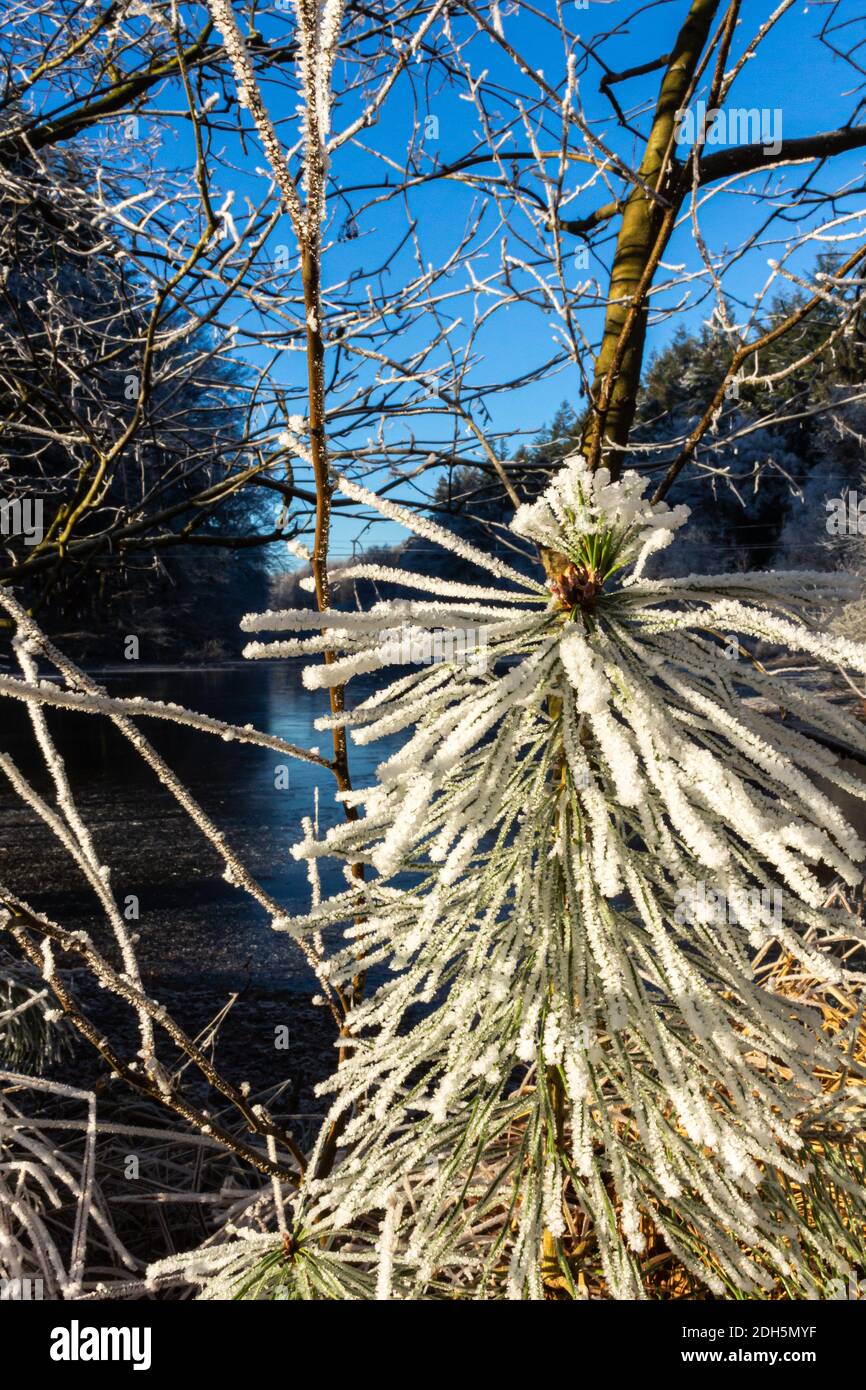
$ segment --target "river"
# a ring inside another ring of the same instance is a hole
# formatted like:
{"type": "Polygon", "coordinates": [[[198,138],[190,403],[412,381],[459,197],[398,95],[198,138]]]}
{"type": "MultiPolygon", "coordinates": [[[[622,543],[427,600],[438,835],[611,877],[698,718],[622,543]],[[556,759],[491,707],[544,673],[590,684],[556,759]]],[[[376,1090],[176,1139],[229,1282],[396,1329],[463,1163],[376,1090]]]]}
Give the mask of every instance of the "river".
{"type": "MultiPolygon", "coordinates": [[[[240,977],[259,985],[305,989],[312,981],[299,950],[286,936],[271,931],[265,913],[241,891],[224,882],[221,860],[147,766],[105,717],[50,711],[49,722],[65,760],[75,798],[110,874],[117,901],[138,898],[139,957],[146,976],[233,985],[240,977]]],[[[292,859],[289,847],[301,837],[301,818],[313,813],[315,788],[319,788],[320,826],[332,824],[343,815],[333,799],[335,783],[328,771],[261,748],[242,745],[153,719],[141,720],[143,731],[227,837],[228,842],[262,885],[289,911],[299,910],[310,901],[305,866],[292,859]],[[279,768],[288,767],[288,787],[279,768]]],[[[95,676],[112,694],[170,700],[240,725],[248,723],[299,745],[330,751],[330,734],[316,731],[313,720],[327,709],[327,695],[302,687],[299,661],[203,669],[130,669],[95,676]]],[[[100,943],[109,940],[92,892],[49,830],[5,784],[0,788],[0,880],[63,926],[88,928],[100,943]]],[[[54,796],[23,705],[4,699],[0,703],[0,744],[50,803],[54,796]]],[[[377,764],[396,746],[393,740],[349,751],[355,786],[371,781],[377,764]]],[[[323,886],[339,887],[343,880],[338,866],[324,867],[323,886]]],[[[367,692],[359,682],[357,699],[367,692]]]]}

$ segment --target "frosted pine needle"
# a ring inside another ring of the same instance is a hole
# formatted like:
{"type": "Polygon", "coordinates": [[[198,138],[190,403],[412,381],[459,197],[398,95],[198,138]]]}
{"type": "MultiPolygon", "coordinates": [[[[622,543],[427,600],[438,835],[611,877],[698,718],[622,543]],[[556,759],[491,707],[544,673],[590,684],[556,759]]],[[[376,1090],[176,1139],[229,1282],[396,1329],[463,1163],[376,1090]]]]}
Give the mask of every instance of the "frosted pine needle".
{"type": "MultiPolygon", "coordinates": [[[[362,816],[294,847],[302,860],[332,855],[377,871],[280,925],[298,935],[331,933],[330,979],[345,985],[366,969],[387,966],[387,976],[351,1016],[355,1045],[325,1088],[334,1094],[328,1124],[342,1123],[343,1161],[303,1192],[297,1220],[332,1229],[385,1210],[389,1255],[418,1295],[437,1271],[458,1266],[482,1290],[498,1277],[494,1250],[508,1249],[507,1297],[541,1296],[541,1248],[561,1248],[564,1201],[593,1218],[607,1285],[615,1297],[641,1296],[640,1257],[655,1236],[715,1291],[760,1292],[773,1268],[807,1291],[814,1260],[846,1270],[845,1238],[796,1223],[768,1175],[806,1183],[815,1160],[802,1135],[824,1099],[816,1069],[838,1070],[848,1039],[823,1033],[819,1013],[758,985],[750,962],[755,951],[775,942],[817,979],[858,992],[862,982],[831,949],[837,916],[822,908],[827,868],[851,885],[861,879],[864,844],[819,784],[835,781],[862,799],[866,788],[839,767],[839,746],[866,755],[866,732],[839,707],[746,659],[731,660],[725,638],[756,639],[865,672],[866,648],[814,633],[805,622],[811,603],[841,582],[825,575],[697,576],[669,582],[641,577],[646,556],[669,545],[688,512],[649,503],[637,474],[615,481],[574,458],[536,504],[519,508],[512,529],[542,546],[549,578],[546,587],[348,482],[344,491],[473,562],[481,573],[478,587],[429,581],[430,600],[381,602],[367,614],[299,611],[245,619],[247,631],[292,631],[291,652],[321,652],[321,630],[339,657],[325,677],[318,662],[304,676],[310,687],[397,665],[397,677],[339,718],[360,742],[406,730],[405,745],[379,765],[375,785],[346,795],[362,816]],[[433,633],[486,626],[486,669],[451,660],[417,669],[385,635],[403,622],[433,633]],[[498,1211],[502,1230],[494,1247],[468,1239],[471,1223],[498,1211]],[[394,1186],[411,1177],[414,1199],[395,1224],[394,1186]]],[[[287,644],[255,642],[249,655],[280,654],[287,644]]],[[[390,582],[418,589],[424,581],[394,570],[390,582]]]]}

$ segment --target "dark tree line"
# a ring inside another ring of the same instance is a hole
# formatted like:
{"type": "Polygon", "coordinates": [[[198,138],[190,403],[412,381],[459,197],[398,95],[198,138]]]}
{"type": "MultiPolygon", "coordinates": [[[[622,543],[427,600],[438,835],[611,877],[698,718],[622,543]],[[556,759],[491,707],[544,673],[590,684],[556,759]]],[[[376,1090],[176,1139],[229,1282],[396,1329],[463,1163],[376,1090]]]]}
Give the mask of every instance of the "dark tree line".
{"type": "Polygon", "coordinates": [[[212,327],[191,328],[176,314],[151,335],[140,282],[116,238],[90,220],[76,193],[87,172],[69,153],[53,156],[48,170],[22,160],[6,172],[0,200],[0,495],[6,505],[0,564],[3,581],[20,582],[27,599],[50,628],[86,656],[119,657],[121,636],[138,635],[143,659],[234,652],[239,616],[264,598],[267,560],[259,540],[273,531],[274,495],[234,485],[246,469],[247,371],[225,355],[212,327]],[[24,515],[31,520],[26,533],[16,523],[24,515]]]}

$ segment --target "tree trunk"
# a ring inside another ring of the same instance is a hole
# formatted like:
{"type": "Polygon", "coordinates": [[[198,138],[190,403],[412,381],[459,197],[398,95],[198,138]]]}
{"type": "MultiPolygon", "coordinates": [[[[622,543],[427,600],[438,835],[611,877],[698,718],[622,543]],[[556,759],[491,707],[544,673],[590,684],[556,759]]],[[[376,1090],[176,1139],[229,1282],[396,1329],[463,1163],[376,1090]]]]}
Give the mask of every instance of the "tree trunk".
{"type": "MultiPolygon", "coordinates": [[[[624,207],[611,275],[603,338],[595,368],[590,414],[583,438],[583,451],[595,467],[602,461],[617,474],[635,413],[644,352],[653,253],[660,254],[657,242],[666,220],[673,226],[673,219],[664,203],[653,199],[643,186],[636,183],[624,207]]],[[[665,69],[652,126],[639,171],[643,183],[665,197],[670,171],[676,116],[686,100],[720,0],[694,0],[665,69]]],[[[683,193],[677,189],[678,202],[683,193]]]]}

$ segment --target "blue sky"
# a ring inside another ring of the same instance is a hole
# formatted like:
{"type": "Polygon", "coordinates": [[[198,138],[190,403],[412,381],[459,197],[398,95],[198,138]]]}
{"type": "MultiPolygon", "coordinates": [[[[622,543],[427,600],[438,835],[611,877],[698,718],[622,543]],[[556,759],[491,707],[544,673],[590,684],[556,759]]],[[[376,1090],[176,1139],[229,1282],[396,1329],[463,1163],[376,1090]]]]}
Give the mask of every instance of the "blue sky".
{"type": "MultiPolygon", "coordinates": [[[[833,128],[851,119],[854,73],[814,37],[827,18],[830,6],[797,6],[790,11],[737,80],[729,105],[779,110],[785,139],[833,128]]],[[[580,379],[575,367],[567,366],[558,376],[509,395],[492,397],[491,410],[494,427],[532,433],[550,418],[563,398],[580,405],[580,379]]],[[[490,335],[485,343],[484,373],[488,381],[512,377],[521,362],[543,354],[550,335],[550,323],[538,310],[508,309],[508,330],[490,335]]],[[[686,7],[678,0],[639,17],[603,50],[608,64],[621,71],[668,50],[686,7]]],[[[449,253],[455,227],[466,214],[468,200],[464,191],[438,183],[414,198],[426,254],[434,264],[449,253]]],[[[733,194],[718,198],[702,215],[701,228],[712,250],[735,245],[758,220],[749,180],[742,180],[733,194]]],[[[561,49],[544,26],[521,15],[506,18],[506,34],[552,83],[560,82],[564,68],[561,49]]],[[[440,157],[444,163],[465,148],[468,106],[449,93],[436,95],[428,108],[439,117],[440,157]]],[[[730,270],[725,287],[747,307],[766,279],[768,255],[782,256],[785,242],[745,257],[730,270]]],[[[619,131],[609,110],[593,76],[582,81],[581,94],[594,130],[626,158],[634,153],[619,131]]],[[[380,148],[398,149],[413,120],[405,90],[400,90],[377,133],[380,148]]],[[[605,5],[592,0],[588,10],[579,13],[579,32],[585,40],[624,19],[631,8],[620,1],[605,5]]],[[[712,306],[705,304],[685,309],[685,315],[650,328],[649,348],[660,349],[682,322],[697,326],[712,306]]],[[[732,52],[736,58],[769,11],[766,5],[747,2],[732,52]]],[[[656,73],[616,87],[622,105],[656,95],[661,74],[656,73]]],[[[675,235],[665,262],[695,268],[699,265],[688,228],[675,235]]],[[[833,183],[862,182],[863,154],[856,152],[833,160],[833,183]]],[[[596,189],[568,211],[578,216],[603,200],[596,189]]],[[[491,54],[491,71],[503,70],[514,84],[514,68],[498,54],[491,54]]],[[[815,253],[811,250],[789,263],[799,273],[808,272],[815,253]]],[[[585,315],[588,331],[595,331],[600,311],[591,310],[585,315]]],[[[779,184],[793,185],[803,172],[779,174],[779,184]]],[[[792,229],[810,225],[806,215],[792,229]]],[[[345,164],[354,158],[349,150],[342,155],[345,164]]],[[[602,267],[593,268],[604,285],[602,267]]]]}
{"type": "MultiPolygon", "coordinates": [[[[842,125],[854,110],[856,75],[814,37],[828,18],[852,18],[847,5],[794,5],[737,80],[729,105],[779,109],[785,138],[842,125]]],[[[633,6],[625,0],[590,0],[586,10],[574,6],[571,21],[583,40],[621,26],[602,51],[606,62],[619,72],[667,52],[687,10],[686,0],[674,0],[629,18],[633,6]]],[[[362,137],[370,148],[402,162],[415,118],[436,115],[439,137],[431,141],[443,163],[464,152],[478,123],[474,108],[451,90],[434,90],[416,108],[408,80],[398,81],[376,126],[362,137]]],[[[479,381],[502,382],[551,352],[551,319],[539,310],[516,305],[498,317],[482,343],[483,360],[474,371],[479,381]]],[[[490,399],[490,427],[531,439],[564,399],[580,407],[580,378],[570,364],[551,378],[490,399]]],[[[412,210],[425,259],[437,266],[447,257],[478,196],[463,185],[438,181],[412,193],[412,210]]],[[[325,262],[324,281],[334,283],[349,269],[370,271],[384,259],[405,228],[404,209],[395,202],[363,215],[358,239],[333,244],[325,262]]],[[[557,88],[566,68],[561,43],[553,28],[524,4],[517,9],[501,0],[506,38],[557,88]]],[[[702,214],[702,232],[713,251],[736,245],[759,219],[746,179],[736,193],[717,199],[702,214]]],[[[638,145],[618,129],[612,109],[597,89],[601,66],[592,63],[580,86],[584,111],[593,131],[631,163],[638,145]]],[[[222,188],[234,187],[237,210],[246,195],[257,201],[265,185],[254,169],[263,162],[252,145],[246,153],[229,143],[225,152],[232,168],[221,175],[222,188]]],[[[474,71],[486,67],[493,82],[501,79],[531,102],[534,86],[497,47],[482,37],[470,50],[474,71]]],[[[731,269],[725,288],[748,306],[767,276],[767,256],[784,252],[781,244],[746,256],[731,269]]],[[[712,305],[698,303],[693,287],[673,292],[682,299],[682,314],[650,329],[650,348],[660,348],[682,322],[696,327],[712,305]]],[[[373,156],[349,145],[339,152],[333,169],[342,186],[362,182],[383,167],[373,156]]],[[[187,124],[181,120],[165,133],[157,160],[166,166],[188,170],[192,147],[187,124]]],[[[615,87],[623,108],[654,101],[661,75],[657,72],[615,87]]],[[[735,58],[772,7],[746,0],[733,50],[735,58]]],[[[694,271],[700,264],[687,228],[676,234],[664,261],[694,271]]],[[[837,158],[822,183],[862,180],[863,155],[859,152],[837,158]]],[[[268,94],[277,120],[286,108],[282,132],[287,142],[296,136],[296,117],[286,109],[287,88],[274,86],[268,94]]],[[[355,522],[336,519],[334,553],[347,553],[359,529],[355,522]]],[[[603,187],[594,187],[569,206],[567,215],[578,216],[607,200],[603,187]]],[[[287,354],[281,367],[286,386],[301,385],[305,368],[300,354],[287,354]]],[[[259,10],[256,21],[261,29],[285,32],[291,15],[259,10]]],[[[601,309],[588,306],[579,316],[589,337],[597,337],[601,309]]],[[[454,300],[453,317],[471,318],[474,298],[468,292],[454,300]]],[[[605,265],[596,261],[589,270],[574,269],[575,284],[593,274],[605,288],[605,265]]],[[[421,324],[405,340],[404,349],[421,342],[428,328],[421,324]]],[[[344,219],[339,203],[332,200],[332,233],[344,219]]],[[[791,263],[800,273],[809,270],[812,252],[791,263]]],[[[292,243],[288,227],[275,233],[271,244],[292,243]]],[[[376,540],[393,539],[397,532],[389,525],[377,531],[376,540]]],[[[406,264],[405,254],[393,260],[391,273],[397,277],[406,264]]],[[[389,424],[395,439],[408,428],[399,418],[389,424]]],[[[355,113],[348,107],[334,119],[337,128],[355,113]]],[[[792,184],[801,174],[782,171],[778,181],[792,184]]],[[[459,270],[451,287],[457,292],[467,282],[459,270]]],[[[543,0],[538,13],[551,14],[551,0],[543,0]]],[[[465,17],[455,19],[455,33],[469,24],[465,17]]],[[[635,123],[645,131],[648,117],[638,114],[635,123]]],[[[258,355],[240,340],[239,352],[258,355]]],[[[448,426],[440,420],[433,428],[442,435],[448,426]]],[[[496,227],[492,213],[483,227],[496,227]]],[[[571,0],[562,0],[567,15],[571,0]]]]}

